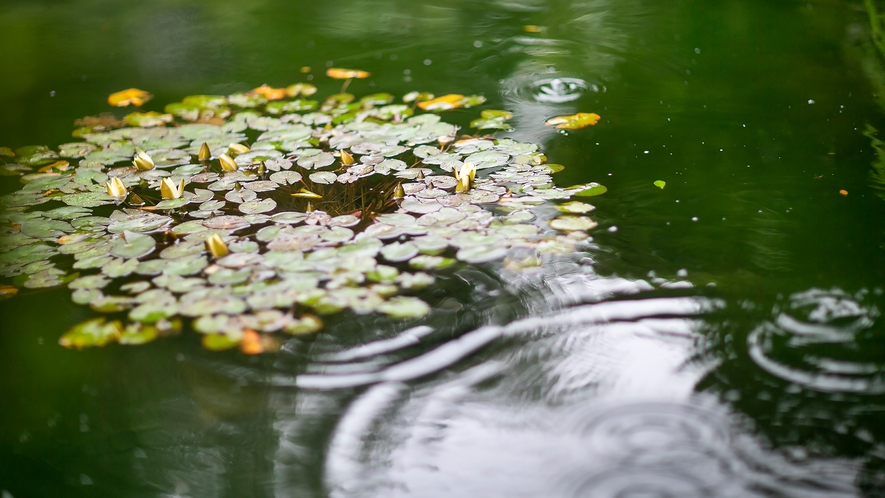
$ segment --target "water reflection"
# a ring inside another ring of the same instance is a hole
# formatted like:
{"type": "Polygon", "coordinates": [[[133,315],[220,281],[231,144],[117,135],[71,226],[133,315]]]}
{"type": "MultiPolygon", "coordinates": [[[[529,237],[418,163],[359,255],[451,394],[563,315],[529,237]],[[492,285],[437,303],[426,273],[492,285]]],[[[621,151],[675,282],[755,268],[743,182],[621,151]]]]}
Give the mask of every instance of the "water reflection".
{"type": "Polygon", "coordinates": [[[510,323],[499,330],[508,343],[467,362],[465,366],[439,375],[425,383],[383,382],[370,388],[349,405],[335,429],[325,463],[325,481],[333,496],[758,496],[852,496],[856,463],[848,460],[808,461],[797,464],[766,449],[765,442],[747,434],[745,422],[715,398],[694,393],[695,383],[706,373],[703,365],[689,361],[704,316],[722,306],[717,300],[683,296],[649,297],[643,281],[627,285],[628,295],[615,291],[629,282],[575,274],[552,285],[570,292],[547,292],[548,303],[569,303],[568,308],[510,323]]]}

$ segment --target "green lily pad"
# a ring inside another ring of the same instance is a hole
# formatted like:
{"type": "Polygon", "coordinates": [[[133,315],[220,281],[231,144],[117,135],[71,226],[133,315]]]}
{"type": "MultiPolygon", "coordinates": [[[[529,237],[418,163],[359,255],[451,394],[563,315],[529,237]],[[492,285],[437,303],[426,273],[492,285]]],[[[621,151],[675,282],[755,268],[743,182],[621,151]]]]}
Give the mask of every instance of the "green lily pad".
{"type": "Polygon", "coordinates": [[[570,187],[566,190],[574,192],[572,195],[585,197],[602,195],[607,192],[607,188],[601,184],[592,183],[587,185],[570,187]]]}
{"type": "Polygon", "coordinates": [[[156,242],[151,236],[133,232],[126,231],[123,235],[114,239],[111,244],[111,254],[117,257],[124,258],[141,258],[153,252],[156,246],[156,242]]]}
{"type": "Polygon", "coordinates": [[[116,199],[102,192],[83,192],[67,195],[61,198],[62,202],[70,206],[85,207],[96,207],[114,203],[116,199]]]}
{"type": "Polygon", "coordinates": [[[266,199],[246,201],[239,205],[238,209],[245,214],[249,214],[266,213],[272,211],[276,208],[277,204],[272,198],[268,198],[266,199]]]}
{"type": "Polygon", "coordinates": [[[423,301],[414,297],[410,297],[399,296],[390,299],[378,307],[377,311],[384,313],[393,318],[400,319],[409,319],[420,318],[427,315],[430,311],[430,307],[423,301]]]}
{"type": "Polygon", "coordinates": [[[569,231],[583,231],[590,230],[596,227],[598,224],[589,218],[578,216],[563,216],[549,221],[549,225],[556,230],[569,231]]]}
{"type": "Polygon", "coordinates": [[[408,242],[401,243],[399,242],[394,242],[384,246],[381,250],[381,255],[387,260],[393,262],[404,262],[418,255],[419,251],[415,244],[408,242]]]}
{"type": "Polygon", "coordinates": [[[123,328],[121,323],[117,321],[106,322],[106,318],[97,318],[80,323],[65,333],[59,340],[59,344],[65,347],[74,348],[79,348],[96,346],[100,347],[117,340],[121,333],[123,328]]]}

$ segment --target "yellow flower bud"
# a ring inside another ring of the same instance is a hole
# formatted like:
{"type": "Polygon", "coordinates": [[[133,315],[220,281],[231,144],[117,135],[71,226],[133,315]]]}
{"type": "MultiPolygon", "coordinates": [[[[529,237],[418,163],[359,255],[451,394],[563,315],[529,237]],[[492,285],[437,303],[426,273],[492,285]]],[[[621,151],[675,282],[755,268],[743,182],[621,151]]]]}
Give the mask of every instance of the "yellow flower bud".
{"type": "Polygon", "coordinates": [[[208,161],[211,157],[211,152],[208,145],[205,141],[199,149],[198,158],[201,161],[208,161]]]}
{"type": "Polygon", "coordinates": [[[138,169],[144,171],[152,170],[155,166],[153,161],[151,157],[143,151],[138,150],[135,156],[133,161],[133,165],[138,169]]]}
{"type": "Polygon", "coordinates": [[[110,181],[106,182],[107,194],[115,198],[120,199],[124,198],[127,194],[127,190],[125,186],[119,177],[111,177],[110,181]]]}
{"type": "Polygon", "coordinates": [[[229,153],[234,156],[246,153],[250,151],[250,149],[248,146],[237,143],[231,143],[229,146],[229,153]]]}
{"type": "Polygon", "coordinates": [[[226,154],[222,154],[219,156],[219,160],[222,170],[227,171],[234,171],[238,170],[238,166],[234,160],[230,156],[226,154]]]}
{"type": "Polygon", "coordinates": [[[394,192],[394,198],[399,199],[401,199],[405,197],[405,193],[402,184],[398,184],[394,192]]]}
{"type": "Polygon", "coordinates": [[[340,152],[341,163],[344,165],[350,165],[354,163],[354,159],[352,155],[348,152],[347,151],[342,149],[340,152]]]}
{"type": "Polygon", "coordinates": [[[179,185],[176,186],[174,182],[169,178],[163,178],[160,187],[161,195],[163,199],[176,199],[182,197],[184,190],[185,182],[184,184],[184,179],[181,179],[179,185]]]}
{"type": "Polygon", "coordinates": [[[228,254],[229,250],[227,245],[218,233],[213,234],[205,240],[205,245],[207,249],[214,258],[220,258],[228,254]]]}

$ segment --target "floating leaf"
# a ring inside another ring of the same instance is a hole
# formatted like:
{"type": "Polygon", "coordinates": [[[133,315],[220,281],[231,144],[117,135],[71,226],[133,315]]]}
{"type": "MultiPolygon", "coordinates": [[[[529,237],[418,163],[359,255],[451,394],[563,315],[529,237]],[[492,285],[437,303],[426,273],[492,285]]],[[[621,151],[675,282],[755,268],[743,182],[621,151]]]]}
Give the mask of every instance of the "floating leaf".
{"type": "Polygon", "coordinates": [[[431,100],[423,101],[418,103],[418,107],[426,111],[441,111],[454,109],[463,105],[461,101],[465,96],[458,94],[449,94],[431,100]]]}
{"type": "Polygon", "coordinates": [[[607,188],[602,185],[594,183],[590,183],[592,184],[573,186],[565,190],[575,193],[572,193],[573,196],[583,196],[581,197],[597,196],[603,194],[607,192],[607,188]]]}
{"type": "Polygon", "coordinates": [[[121,236],[115,237],[111,245],[111,254],[121,258],[138,258],[143,257],[153,252],[156,246],[156,242],[151,236],[127,231],[121,236]]]}
{"type": "Polygon", "coordinates": [[[587,217],[571,216],[564,216],[548,221],[551,228],[564,231],[583,231],[590,230],[596,227],[597,223],[587,217]]]}
{"type": "Polygon", "coordinates": [[[419,318],[427,315],[430,311],[430,307],[423,301],[417,298],[400,296],[392,298],[378,307],[378,311],[384,313],[393,318],[402,319],[419,318]]]}
{"type": "Polygon", "coordinates": [[[266,199],[246,201],[240,204],[238,209],[245,214],[252,214],[269,212],[276,208],[277,204],[273,199],[268,198],[266,199]]]}
{"type": "Polygon", "coordinates": [[[594,113],[576,113],[578,114],[563,116],[559,116],[548,119],[545,123],[546,126],[554,126],[559,129],[575,130],[594,125],[602,118],[600,116],[594,113]]]}
{"type": "Polygon", "coordinates": [[[581,214],[593,211],[595,208],[593,205],[577,201],[572,201],[561,204],[557,207],[560,211],[568,213],[577,213],[581,214]]]}
{"type": "Polygon", "coordinates": [[[108,98],[108,102],[111,106],[120,107],[125,107],[131,105],[138,107],[140,107],[145,103],[153,98],[151,94],[143,90],[135,88],[130,88],[128,89],[113,93],[108,98]]]}
{"type": "Polygon", "coordinates": [[[122,332],[122,324],[118,321],[106,322],[106,318],[97,318],[78,324],[65,333],[59,340],[59,344],[65,347],[72,348],[79,348],[95,346],[99,347],[115,341],[119,337],[122,332]]]}
{"type": "Polygon", "coordinates": [[[335,173],[323,171],[323,172],[312,173],[309,177],[312,182],[322,184],[331,184],[336,182],[338,176],[335,173]]]}
{"type": "Polygon", "coordinates": [[[370,73],[365,71],[359,70],[348,69],[338,68],[330,68],[326,71],[326,75],[332,78],[337,79],[361,79],[369,77],[370,73]]]}
{"type": "Polygon", "coordinates": [[[114,203],[114,198],[103,192],[82,192],[65,196],[61,198],[62,202],[70,206],[85,207],[96,207],[114,203]]]}
{"type": "Polygon", "coordinates": [[[661,189],[665,188],[666,182],[661,180],[658,180],[653,182],[655,186],[656,186],[661,189]]]}

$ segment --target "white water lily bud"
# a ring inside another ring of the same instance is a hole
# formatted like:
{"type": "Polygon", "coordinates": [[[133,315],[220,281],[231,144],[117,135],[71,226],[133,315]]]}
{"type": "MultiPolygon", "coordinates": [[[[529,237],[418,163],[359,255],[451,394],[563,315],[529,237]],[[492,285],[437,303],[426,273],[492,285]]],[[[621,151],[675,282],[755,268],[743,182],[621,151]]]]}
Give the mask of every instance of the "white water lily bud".
{"type": "Polygon", "coordinates": [[[184,184],[184,179],[181,179],[179,185],[177,185],[169,178],[163,178],[160,187],[161,195],[163,199],[176,199],[182,197],[184,190],[185,182],[184,184]]]}
{"type": "Polygon", "coordinates": [[[460,169],[456,168],[453,170],[455,177],[458,182],[456,186],[456,192],[467,192],[472,188],[476,171],[475,165],[466,161],[460,169]]]}
{"type": "Polygon", "coordinates": [[[238,166],[234,160],[230,156],[226,154],[222,154],[219,156],[219,160],[222,170],[227,171],[234,171],[238,170],[238,166]]]}
{"type": "Polygon", "coordinates": [[[117,177],[111,177],[110,181],[106,182],[107,194],[117,199],[121,199],[125,197],[128,193],[126,188],[122,181],[117,177]]]}
{"type": "Polygon", "coordinates": [[[227,245],[219,234],[215,233],[205,240],[205,245],[207,249],[214,258],[220,258],[230,253],[227,245]]]}
{"type": "Polygon", "coordinates": [[[146,171],[154,169],[155,165],[151,157],[146,153],[144,151],[138,150],[133,160],[133,165],[138,169],[142,171],[146,171]]]}

